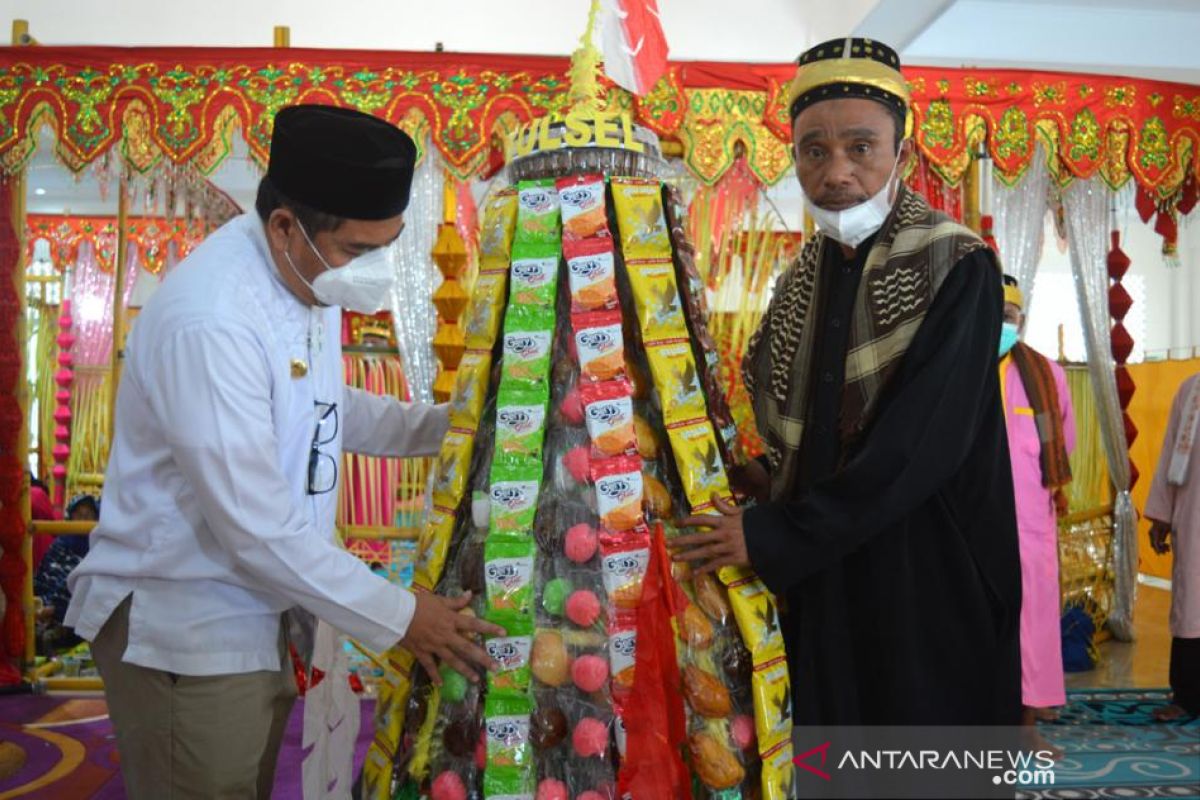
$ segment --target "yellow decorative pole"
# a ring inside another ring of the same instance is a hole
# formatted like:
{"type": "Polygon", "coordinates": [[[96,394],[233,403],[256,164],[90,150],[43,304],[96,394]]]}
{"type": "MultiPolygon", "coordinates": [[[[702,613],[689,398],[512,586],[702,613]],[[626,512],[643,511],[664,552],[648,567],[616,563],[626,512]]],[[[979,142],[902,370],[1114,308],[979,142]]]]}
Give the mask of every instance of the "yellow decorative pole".
{"type": "Polygon", "coordinates": [[[432,344],[434,352],[440,363],[440,368],[432,388],[435,400],[439,402],[448,402],[455,384],[455,374],[465,348],[464,335],[458,321],[467,304],[468,297],[459,280],[468,259],[467,248],[456,226],[456,211],[457,199],[455,178],[446,172],[443,193],[444,213],[431,254],[443,277],[443,282],[433,294],[432,300],[439,314],[438,325],[432,344]]]}
{"type": "Polygon", "coordinates": [[[290,47],[290,27],[286,26],[274,26],[274,47],[279,48],[286,48],[290,47]]]}
{"type": "Polygon", "coordinates": [[[978,234],[981,230],[980,201],[981,165],[979,157],[975,154],[971,154],[967,170],[963,179],[963,224],[978,234]]]}

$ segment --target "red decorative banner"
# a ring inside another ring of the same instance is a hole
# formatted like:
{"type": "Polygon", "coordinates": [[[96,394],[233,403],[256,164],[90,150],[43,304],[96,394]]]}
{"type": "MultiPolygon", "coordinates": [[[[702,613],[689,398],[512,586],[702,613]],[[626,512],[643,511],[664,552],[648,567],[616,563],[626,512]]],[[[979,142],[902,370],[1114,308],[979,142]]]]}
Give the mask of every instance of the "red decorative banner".
{"type": "MultiPolygon", "coordinates": [[[[66,216],[30,214],[26,220],[26,259],[32,261],[36,241],[45,240],[49,244],[51,261],[59,272],[76,262],[80,245],[86,242],[93,247],[101,271],[112,272],[115,261],[118,239],[117,219],[109,216],[66,216]]],[[[127,244],[136,250],[142,267],[155,275],[165,267],[169,244],[175,244],[177,259],[185,257],[209,232],[202,223],[149,217],[128,219],[126,228],[127,244]]]]}
{"type": "MultiPolygon", "coordinates": [[[[98,48],[35,47],[0,50],[0,170],[12,173],[21,168],[35,148],[34,119],[49,120],[58,133],[58,154],[76,170],[115,147],[133,170],[146,171],[162,161],[189,162],[207,175],[225,157],[234,126],[240,129],[255,159],[265,162],[274,114],[283,106],[300,102],[329,103],[373,113],[416,133],[426,130],[455,175],[466,178],[485,169],[495,139],[530,119],[565,110],[568,60],[552,57],[325,50],[98,48]]],[[[912,67],[904,70],[912,90],[918,146],[939,175],[953,185],[962,177],[972,148],[987,147],[1002,180],[1017,181],[1031,162],[1035,139],[1052,150],[1051,166],[1062,179],[1100,175],[1113,187],[1132,179],[1160,199],[1172,201],[1189,174],[1200,176],[1200,89],[1187,84],[1062,73],[912,67]]],[[[733,162],[739,142],[757,179],[772,183],[787,174],[789,122],[782,100],[793,66],[676,61],[646,97],[636,99],[609,85],[609,103],[632,110],[643,125],[686,144],[687,162],[702,180],[712,184],[733,162]]]]}

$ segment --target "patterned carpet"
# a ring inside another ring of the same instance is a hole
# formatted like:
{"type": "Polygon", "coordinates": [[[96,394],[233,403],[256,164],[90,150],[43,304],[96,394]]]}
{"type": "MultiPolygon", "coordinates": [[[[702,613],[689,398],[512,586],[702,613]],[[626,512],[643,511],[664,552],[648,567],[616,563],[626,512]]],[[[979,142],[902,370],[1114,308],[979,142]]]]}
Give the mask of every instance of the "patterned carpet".
{"type": "MultiPolygon", "coordinates": [[[[1091,690],[1071,692],[1058,722],[1041,726],[1043,735],[1065,751],[1065,758],[1057,765],[1054,787],[1030,787],[1016,794],[1020,800],[1078,800],[1130,798],[1200,798],[1200,718],[1193,717],[1168,724],[1155,723],[1151,713],[1169,701],[1166,690],[1091,690]]],[[[119,772],[119,763],[103,698],[92,697],[48,696],[0,696],[0,800],[19,797],[34,800],[124,800],[125,795],[119,772]]],[[[289,724],[278,766],[274,799],[299,800],[300,743],[302,704],[298,703],[289,724]]],[[[365,701],[359,745],[359,764],[371,737],[371,701],[365,701]]]]}
{"type": "MultiPolygon", "coordinates": [[[[103,698],[61,695],[47,696],[0,696],[0,800],[18,797],[29,800],[126,800],[111,726],[103,698]]],[[[300,800],[300,766],[303,756],[301,745],[303,701],[297,703],[289,721],[278,762],[273,797],[277,800],[300,800]]],[[[360,767],[372,734],[373,701],[363,701],[362,720],[356,763],[360,767]]]]}
{"type": "Polygon", "coordinates": [[[1152,712],[1170,702],[1167,690],[1090,690],[1068,692],[1068,703],[1057,722],[1041,726],[1042,734],[1065,752],[1064,758],[1056,765],[1054,787],[1029,788],[1016,795],[1020,800],[1115,798],[1200,798],[1200,717],[1188,717],[1172,723],[1156,723],[1152,712]]]}

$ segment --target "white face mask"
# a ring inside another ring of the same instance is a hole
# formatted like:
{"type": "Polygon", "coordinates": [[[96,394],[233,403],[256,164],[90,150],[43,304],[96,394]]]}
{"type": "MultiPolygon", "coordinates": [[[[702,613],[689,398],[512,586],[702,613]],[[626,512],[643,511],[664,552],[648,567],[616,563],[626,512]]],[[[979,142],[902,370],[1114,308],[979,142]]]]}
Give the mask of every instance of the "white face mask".
{"type": "Polygon", "coordinates": [[[325,306],[339,306],[347,310],[368,315],[378,313],[388,304],[395,277],[386,249],[382,247],[374,249],[354,258],[341,267],[334,268],[323,258],[302,226],[296,223],[309,246],[326,269],[310,283],[300,274],[286,249],[284,255],[296,276],[312,291],[317,301],[325,306]]]}
{"type": "Polygon", "coordinates": [[[818,229],[827,236],[851,248],[855,248],[881,228],[892,208],[893,200],[890,196],[894,177],[900,157],[897,153],[897,158],[882,189],[872,197],[862,203],[840,211],[820,208],[805,193],[804,198],[806,207],[818,229]]]}

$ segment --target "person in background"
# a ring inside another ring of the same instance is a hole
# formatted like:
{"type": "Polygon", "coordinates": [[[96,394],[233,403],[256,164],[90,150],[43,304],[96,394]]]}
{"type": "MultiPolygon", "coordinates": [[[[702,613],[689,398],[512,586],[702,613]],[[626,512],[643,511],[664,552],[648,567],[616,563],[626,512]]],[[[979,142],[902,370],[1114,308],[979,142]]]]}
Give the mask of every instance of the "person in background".
{"type": "MultiPolygon", "coordinates": [[[[29,493],[31,516],[32,520],[52,521],[61,519],[59,512],[54,508],[48,487],[39,479],[30,474],[30,488],[29,493]]],[[[55,537],[45,534],[33,534],[32,568],[36,572],[46,554],[52,545],[55,537]]]]}
{"type": "Polygon", "coordinates": [[[1169,626],[1172,637],[1169,671],[1169,680],[1173,695],[1173,703],[1155,713],[1159,721],[1171,721],[1190,715],[1200,715],[1200,467],[1194,454],[1197,437],[1200,432],[1200,372],[1184,381],[1173,401],[1158,463],[1145,508],[1145,515],[1151,522],[1150,543],[1156,553],[1173,553],[1169,626]]]}
{"type": "MultiPolygon", "coordinates": [[[[78,637],[62,625],[71,597],[67,578],[88,552],[88,535],[65,534],[56,537],[35,573],[34,580],[34,595],[43,602],[39,618],[39,637],[46,655],[51,655],[52,650],[70,646],[78,642],[78,637]]],[[[66,518],[70,521],[95,521],[99,519],[99,501],[93,495],[83,494],[72,499],[66,508],[66,518]]]]}
{"type": "Polygon", "coordinates": [[[1074,449],[1076,436],[1072,401],[1063,368],[1021,341],[1026,319],[1024,298],[1016,278],[1004,275],[1004,319],[1000,341],[1000,382],[1013,476],[1019,537],[1022,582],[1021,633],[1023,724],[1029,727],[1053,714],[1052,709],[1065,704],[1065,684],[1061,640],[1061,613],[1058,546],[1058,520],[1068,512],[1065,490],[1071,479],[1069,455],[1074,449]]]}

